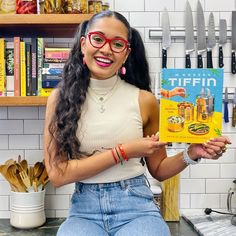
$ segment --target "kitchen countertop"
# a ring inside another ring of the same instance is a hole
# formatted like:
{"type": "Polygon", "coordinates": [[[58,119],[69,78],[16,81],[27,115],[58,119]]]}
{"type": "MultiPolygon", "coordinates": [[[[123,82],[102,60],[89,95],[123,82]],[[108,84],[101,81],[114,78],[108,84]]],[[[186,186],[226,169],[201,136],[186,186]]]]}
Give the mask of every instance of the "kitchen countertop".
{"type": "MultiPolygon", "coordinates": [[[[42,226],[38,228],[34,229],[22,230],[24,229],[17,229],[11,226],[10,223],[9,219],[0,219],[0,236],[51,236],[56,235],[56,233],[60,224],[66,219],[64,218],[48,218],[45,224],[42,226]]],[[[193,229],[185,220],[181,218],[180,222],[167,222],[170,229],[171,233],[172,236],[196,236],[198,235],[193,229]]]]}

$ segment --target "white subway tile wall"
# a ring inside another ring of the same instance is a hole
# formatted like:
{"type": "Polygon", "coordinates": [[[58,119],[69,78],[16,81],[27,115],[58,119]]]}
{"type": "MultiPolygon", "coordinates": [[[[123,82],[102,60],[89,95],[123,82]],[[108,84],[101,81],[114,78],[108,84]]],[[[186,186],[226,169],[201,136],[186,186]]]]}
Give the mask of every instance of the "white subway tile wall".
{"type": "MultiPolygon", "coordinates": [[[[207,207],[222,209],[226,209],[227,193],[230,187],[234,187],[233,181],[236,177],[236,128],[231,127],[232,113],[232,104],[229,104],[230,123],[223,123],[223,134],[228,135],[232,141],[232,144],[222,158],[216,161],[210,160],[203,160],[200,164],[186,168],[181,174],[180,183],[180,195],[179,199],[181,212],[191,209],[203,209],[207,207]]],[[[19,155],[26,158],[31,165],[43,159],[43,127],[44,123],[45,107],[0,107],[0,164],[4,163],[8,158],[15,158],[19,155]]],[[[162,11],[166,7],[169,12],[171,28],[184,28],[184,11],[186,0],[109,0],[110,5],[110,9],[118,11],[124,15],[129,20],[130,24],[138,30],[144,40],[148,58],[150,65],[150,70],[152,81],[152,88],[159,87],[159,82],[161,65],[161,38],[149,39],[149,29],[160,28],[162,11]]],[[[47,187],[46,197],[45,201],[46,213],[47,217],[63,217],[67,216],[71,196],[74,190],[73,184],[56,189],[49,183],[47,187]]],[[[223,18],[227,20],[228,30],[231,30],[231,11],[236,9],[236,0],[229,0],[225,1],[215,0],[201,0],[206,18],[206,25],[208,21],[207,17],[211,11],[214,13],[216,26],[219,27],[219,19],[223,18]]],[[[183,68],[185,63],[183,39],[172,39],[173,43],[168,52],[168,67],[173,68],[183,68]]],[[[10,214],[9,210],[10,200],[10,187],[1,175],[0,177],[0,218],[9,218],[10,214]]],[[[224,86],[232,90],[236,87],[236,75],[231,75],[231,64],[230,60],[231,54],[231,44],[229,39],[224,47],[225,77],[224,86]]],[[[71,45],[74,39],[68,38],[60,39],[54,38],[50,38],[46,40],[50,44],[56,44],[71,45]]],[[[194,26],[196,26],[196,12],[197,0],[189,0],[191,6],[193,11],[194,21],[194,26]]],[[[218,63],[218,49],[216,46],[213,51],[213,58],[215,67],[218,63]]],[[[185,145],[181,144],[174,144],[172,148],[176,151],[181,151],[185,145]]],[[[192,65],[196,68],[196,54],[192,55],[192,65]]],[[[236,197],[234,197],[232,206],[236,209],[236,197]]],[[[147,178],[152,178],[149,174],[147,178]]]]}

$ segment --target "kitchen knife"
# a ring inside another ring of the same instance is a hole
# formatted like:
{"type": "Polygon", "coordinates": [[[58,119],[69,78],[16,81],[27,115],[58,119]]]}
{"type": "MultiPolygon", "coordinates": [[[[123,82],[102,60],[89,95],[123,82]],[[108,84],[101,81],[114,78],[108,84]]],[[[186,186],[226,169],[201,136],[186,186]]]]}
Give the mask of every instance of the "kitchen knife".
{"type": "Polygon", "coordinates": [[[219,61],[218,59],[219,63],[219,68],[220,68],[224,67],[223,56],[223,46],[227,41],[227,24],[225,19],[220,19],[219,26],[219,61]]]}
{"type": "Polygon", "coordinates": [[[170,47],[171,43],[171,38],[170,25],[168,12],[166,8],[165,8],[162,14],[162,68],[167,68],[167,49],[170,47]]]}
{"type": "Polygon", "coordinates": [[[208,29],[207,47],[207,68],[213,68],[212,55],[212,50],[215,46],[216,45],[215,30],[214,16],[212,12],[211,12],[209,16],[208,29]]]}
{"type": "Polygon", "coordinates": [[[231,38],[232,42],[232,50],[231,65],[231,70],[232,74],[235,74],[236,72],[236,65],[235,67],[236,63],[235,55],[236,45],[236,11],[232,11],[232,40],[231,38]]]}
{"type": "Polygon", "coordinates": [[[203,10],[200,1],[198,1],[197,6],[197,52],[198,56],[197,65],[198,68],[203,68],[202,54],[206,51],[206,37],[205,26],[205,22],[203,10]]]}
{"type": "Polygon", "coordinates": [[[232,126],[235,127],[236,125],[236,87],[235,89],[233,101],[233,105],[232,116],[232,126]]]}
{"type": "Polygon", "coordinates": [[[224,99],[224,119],[225,123],[228,123],[229,122],[228,111],[228,90],[226,86],[225,90],[224,99]]]}
{"type": "Polygon", "coordinates": [[[186,2],[185,11],[185,54],[186,52],[185,61],[185,68],[191,68],[191,62],[190,55],[194,50],[194,36],[193,21],[192,10],[190,5],[188,1],[186,2]]]}

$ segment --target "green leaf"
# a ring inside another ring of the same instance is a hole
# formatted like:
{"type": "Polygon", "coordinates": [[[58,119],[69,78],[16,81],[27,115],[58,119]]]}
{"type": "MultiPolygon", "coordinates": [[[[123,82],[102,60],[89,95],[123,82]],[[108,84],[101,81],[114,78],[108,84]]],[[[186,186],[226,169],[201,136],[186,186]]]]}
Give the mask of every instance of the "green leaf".
{"type": "Polygon", "coordinates": [[[214,130],[217,135],[220,136],[222,135],[222,132],[217,128],[214,129],[214,130]]]}

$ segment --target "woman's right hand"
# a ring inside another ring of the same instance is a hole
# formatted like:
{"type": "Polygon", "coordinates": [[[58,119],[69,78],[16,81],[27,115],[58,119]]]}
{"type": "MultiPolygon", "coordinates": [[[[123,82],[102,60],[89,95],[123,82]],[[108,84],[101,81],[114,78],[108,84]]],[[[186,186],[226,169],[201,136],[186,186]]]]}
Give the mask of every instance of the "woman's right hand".
{"type": "Polygon", "coordinates": [[[167,142],[163,142],[159,141],[159,137],[157,135],[153,135],[150,137],[146,137],[134,140],[133,140],[122,145],[126,153],[129,158],[148,157],[153,155],[153,154],[157,152],[166,145],[168,144],[167,142]]]}

